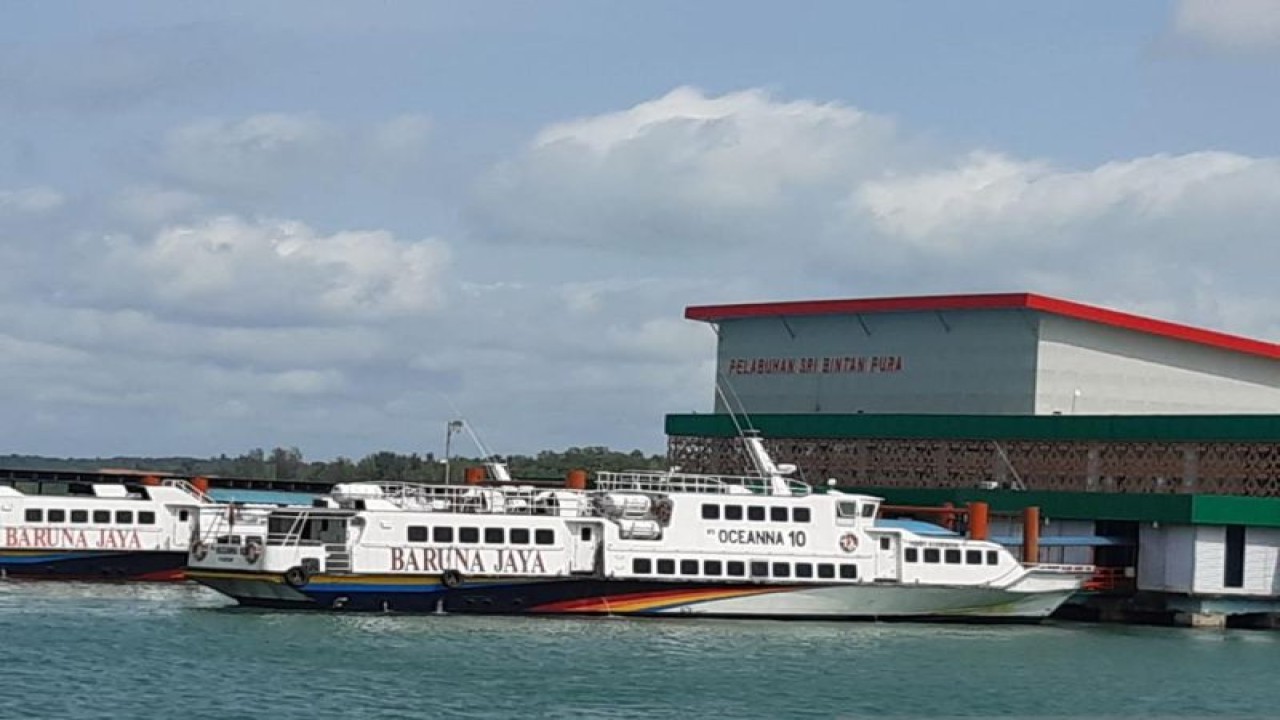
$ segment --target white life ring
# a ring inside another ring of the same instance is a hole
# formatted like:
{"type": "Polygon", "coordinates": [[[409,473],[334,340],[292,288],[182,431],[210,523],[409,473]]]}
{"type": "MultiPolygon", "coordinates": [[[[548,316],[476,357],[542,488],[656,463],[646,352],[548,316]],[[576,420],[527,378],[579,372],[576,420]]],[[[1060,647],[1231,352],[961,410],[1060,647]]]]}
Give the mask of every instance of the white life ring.
{"type": "Polygon", "coordinates": [[[207,557],[208,551],[208,547],[204,542],[197,541],[193,544],[192,553],[196,561],[202,561],[207,557]]]}
{"type": "Polygon", "coordinates": [[[853,533],[846,533],[839,539],[839,545],[842,551],[849,553],[856,551],[858,544],[857,536],[853,533]]]}

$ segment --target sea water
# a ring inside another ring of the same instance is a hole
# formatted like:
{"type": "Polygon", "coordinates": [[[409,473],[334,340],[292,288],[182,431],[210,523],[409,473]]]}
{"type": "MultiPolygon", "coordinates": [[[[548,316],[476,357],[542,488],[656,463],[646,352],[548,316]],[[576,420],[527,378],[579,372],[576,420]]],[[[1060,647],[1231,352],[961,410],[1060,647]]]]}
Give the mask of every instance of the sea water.
{"type": "Polygon", "coordinates": [[[0,581],[0,718],[272,718],[277,720],[339,718],[687,718],[1044,717],[1092,716],[1121,717],[1221,716],[1274,717],[1280,714],[1280,632],[1201,630],[1058,623],[1035,626],[997,626],[650,619],[367,615],[237,610],[219,596],[193,585],[97,584],[0,581]]]}

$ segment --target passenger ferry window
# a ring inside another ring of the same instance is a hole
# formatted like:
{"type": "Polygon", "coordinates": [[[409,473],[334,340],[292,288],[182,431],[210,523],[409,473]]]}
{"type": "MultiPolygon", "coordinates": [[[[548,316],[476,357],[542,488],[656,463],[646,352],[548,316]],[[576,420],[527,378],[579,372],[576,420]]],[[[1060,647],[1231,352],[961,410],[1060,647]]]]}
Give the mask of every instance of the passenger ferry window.
{"type": "Polygon", "coordinates": [[[459,529],[459,540],[461,543],[474,544],[479,542],[479,529],[475,527],[463,527],[459,529]]]}
{"type": "Polygon", "coordinates": [[[726,505],[724,508],[724,518],[727,520],[743,520],[743,508],[739,505],[726,505]]]}
{"type": "Polygon", "coordinates": [[[889,550],[891,546],[891,542],[890,538],[886,537],[881,537],[879,543],[880,549],[885,550],[889,550]]]}
{"type": "Polygon", "coordinates": [[[842,564],[840,567],[840,579],[857,579],[857,566],[852,564],[842,564]]]}
{"type": "Polygon", "coordinates": [[[817,565],[818,577],[822,579],[831,579],[835,577],[835,569],[833,564],[824,563],[817,565]]]}
{"type": "Polygon", "coordinates": [[[961,551],[958,549],[947,549],[945,552],[945,562],[948,564],[961,564],[961,551]]]}
{"type": "Polygon", "coordinates": [[[770,520],[776,522],[788,522],[788,509],[785,507],[772,507],[770,510],[770,520]]]}
{"type": "Polygon", "coordinates": [[[503,544],[505,534],[503,528],[489,527],[484,530],[484,542],[487,544],[503,544]]]}
{"type": "Polygon", "coordinates": [[[659,559],[657,562],[657,570],[658,574],[667,575],[675,575],[675,561],[672,559],[659,559]]]}
{"type": "Polygon", "coordinates": [[[709,576],[722,576],[722,562],[718,560],[706,560],[703,564],[703,574],[709,576]]]}
{"type": "Polygon", "coordinates": [[[982,551],[976,550],[967,550],[965,553],[965,564],[978,565],[982,564],[982,551]]]}
{"type": "Polygon", "coordinates": [[[111,512],[107,510],[95,510],[93,513],[93,523],[98,524],[105,524],[110,523],[111,516],[111,512]]]}
{"type": "Polygon", "coordinates": [[[857,511],[858,505],[856,502],[848,501],[843,502],[839,502],[837,506],[837,513],[839,517],[857,517],[857,511]]]}
{"type": "Polygon", "coordinates": [[[750,506],[747,508],[748,520],[753,521],[765,521],[765,508],[761,506],[750,506]]]}
{"type": "Polygon", "coordinates": [[[535,532],[535,538],[536,544],[543,545],[552,545],[554,542],[554,531],[551,529],[547,529],[537,529],[535,532]]]}
{"type": "Polygon", "coordinates": [[[940,562],[940,551],[936,548],[925,548],[923,555],[925,563],[933,563],[935,564],[940,562]]]}
{"type": "Polygon", "coordinates": [[[876,504],[864,504],[861,511],[862,517],[867,518],[873,517],[876,511],[876,504]]]}
{"type": "Polygon", "coordinates": [[[733,577],[741,577],[745,576],[745,564],[741,561],[730,561],[726,563],[726,575],[733,577]]]}
{"type": "Polygon", "coordinates": [[[437,543],[449,543],[453,542],[453,528],[445,526],[437,526],[432,529],[433,541],[437,543]]]}
{"type": "Polygon", "coordinates": [[[186,510],[181,510],[179,513],[179,521],[184,522],[188,521],[189,517],[189,512],[186,510]]]}
{"type": "Polygon", "coordinates": [[[811,563],[797,563],[795,567],[795,573],[797,578],[813,578],[813,567],[811,563]]]}
{"type": "Polygon", "coordinates": [[[682,560],[680,563],[680,575],[698,575],[699,564],[697,560],[682,560]]]}
{"type": "Polygon", "coordinates": [[[783,562],[776,562],[772,564],[772,571],[773,577],[784,578],[790,577],[790,564],[783,562]]]}
{"type": "Polygon", "coordinates": [[[71,523],[88,523],[88,511],[84,510],[71,510],[71,523]]]}
{"type": "Polygon", "coordinates": [[[810,508],[794,508],[792,511],[792,518],[794,522],[801,523],[808,523],[811,519],[810,508]]]}
{"type": "Polygon", "coordinates": [[[999,561],[998,551],[990,550],[986,552],[986,560],[988,565],[997,565],[999,561]]]}
{"type": "Polygon", "coordinates": [[[155,512],[150,511],[140,511],[138,514],[138,518],[139,524],[146,525],[154,525],[156,520],[155,512]]]}
{"type": "Polygon", "coordinates": [[[650,559],[646,558],[633,558],[633,574],[652,574],[652,563],[650,559]]]}
{"type": "Polygon", "coordinates": [[[905,562],[912,563],[918,562],[918,550],[915,548],[907,548],[904,553],[905,558],[905,562]]]}
{"type": "Polygon", "coordinates": [[[702,518],[708,520],[718,520],[720,517],[720,506],[715,504],[703,504],[701,508],[702,518]]]}
{"type": "Polygon", "coordinates": [[[43,522],[43,509],[27,509],[25,512],[25,522],[43,522]]]}
{"type": "Polygon", "coordinates": [[[587,542],[591,541],[592,537],[592,527],[581,527],[580,537],[583,542],[587,542]]]}
{"type": "Polygon", "coordinates": [[[524,528],[511,528],[509,538],[511,544],[526,545],[530,543],[530,534],[528,529],[524,528]]]}
{"type": "Polygon", "coordinates": [[[409,526],[407,529],[407,538],[409,542],[426,542],[428,539],[428,528],[421,526],[409,526]]]}
{"type": "Polygon", "coordinates": [[[65,522],[66,518],[65,511],[61,509],[50,509],[48,512],[48,521],[52,523],[58,523],[65,522]]]}
{"type": "Polygon", "coordinates": [[[115,522],[118,524],[133,524],[133,511],[116,511],[115,516],[115,522]]]}
{"type": "Polygon", "coordinates": [[[768,577],[768,562],[754,561],[750,563],[750,573],[752,577],[768,577]]]}

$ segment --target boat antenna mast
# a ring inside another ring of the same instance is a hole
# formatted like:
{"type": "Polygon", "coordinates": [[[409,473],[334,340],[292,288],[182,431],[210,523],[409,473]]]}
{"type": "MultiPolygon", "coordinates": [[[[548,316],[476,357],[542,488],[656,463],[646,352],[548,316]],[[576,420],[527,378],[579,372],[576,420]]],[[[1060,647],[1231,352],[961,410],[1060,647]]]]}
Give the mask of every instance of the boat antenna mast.
{"type": "Polygon", "coordinates": [[[759,431],[754,427],[744,406],[724,374],[717,371],[716,390],[728,413],[751,461],[757,473],[768,480],[770,493],[774,495],[785,496],[791,495],[790,481],[786,476],[796,471],[796,465],[775,463],[765,447],[759,431]],[[738,413],[740,412],[744,422],[739,422],[738,413]],[[734,412],[736,403],[738,412],[734,412]]]}
{"type": "Polygon", "coordinates": [[[465,419],[456,405],[447,396],[441,395],[453,411],[457,419],[449,422],[450,432],[459,429],[465,431],[472,441],[481,452],[482,460],[491,477],[498,482],[509,483],[513,480],[508,467],[498,456],[490,451],[488,447],[481,439],[473,423],[465,419]]]}

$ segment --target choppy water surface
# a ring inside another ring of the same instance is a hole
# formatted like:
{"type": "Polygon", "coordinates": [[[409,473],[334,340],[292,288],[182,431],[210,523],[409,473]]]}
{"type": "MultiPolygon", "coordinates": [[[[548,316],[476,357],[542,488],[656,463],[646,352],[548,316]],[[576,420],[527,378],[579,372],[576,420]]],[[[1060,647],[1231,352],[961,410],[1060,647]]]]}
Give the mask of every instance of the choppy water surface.
{"type": "Polygon", "coordinates": [[[230,610],[223,599],[195,586],[99,585],[0,581],[0,718],[347,718],[653,717],[726,718],[921,716],[1276,716],[1280,711],[1280,633],[1055,624],[1034,627],[598,619],[482,618],[454,616],[337,615],[230,610]]]}

